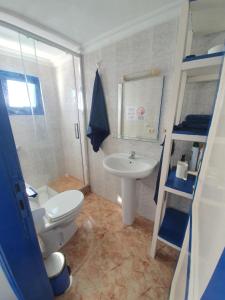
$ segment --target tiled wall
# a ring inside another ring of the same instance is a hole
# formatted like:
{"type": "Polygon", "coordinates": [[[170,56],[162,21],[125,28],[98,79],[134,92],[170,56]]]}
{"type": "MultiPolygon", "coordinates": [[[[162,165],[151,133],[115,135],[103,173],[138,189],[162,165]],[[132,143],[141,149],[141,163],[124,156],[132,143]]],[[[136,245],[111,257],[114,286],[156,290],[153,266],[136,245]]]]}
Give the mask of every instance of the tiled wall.
{"type": "MultiPolygon", "coordinates": [[[[84,65],[86,96],[88,115],[90,114],[91,100],[93,85],[97,62],[101,60],[100,74],[102,79],[107,105],[111,134],[106,140],[98,153],[94,153],[89,142],[89,157],[90,179],[92,190],[98,194],[115,202],[120,194],[120,180],[106,172],[103,168],[102,162],[105,155],[115,152],[129,152],[133,150],[140,154],[150,157],[159,158],[161,149],[159,142],[148,142],[121,140],[116,138],[117,126],[117,103],[118,99],[117,90],[118,84],[121,80],[123,75],[132,73],[145,71],[154,68],[159,68],[165,77],[165,84],[160,127],[160,141],[163,137],[163,131],[167,120],[166,115],[169,108],[168,101],[171,90],[171,82],[174,65],[174,54],[176,45],[177,25],[177,20],[175,19],[168,22],[148,29],[132,36],[91,53],[84,55],[84,65]]],[[[153,199],[157,170],[147,178],[137,181],[137,189],[138,213],[153,221],[156,207],[153,199]]]]}
{"type": "MultiPolygon", "coordinates": [[[[160,128],[160,141],[163,137],[163,132],[167,119],[166,114],[170,107],[168,103],[169,96],[171,92],[171,81],[173,73],[176,43],[177,27],[177,20],[175,19],[166,23],[156,26],[94,52],[84,55],[84,64],[87,106],[89,115],[90,111],[92,90],[97,61],[102,61],[100,72],[102,78],[108,110],[111,131],[111,135],[104,143],[101,150],[96,154],[92,151],[90,144],[89,145],[90,178],[92,190],[97,193],[111,200],[116,202],[117,198],[120,193],[120,183],[119,179],[104,171],[102,164],[104,156],[114,152],[127,152],[134,150],[138,153],[148,156],[159,157],[161,149],[158,143],[132,141],[120,140],[116,139],[117,121],[117,86],[123,75],[129,74],[154,68],[159,68],[166,77],[160,128]]],[[[194,113],[205,114],[212,113],[213,107],[213,100],[216,96],[217,86],[217,82],[206,82],[204,83],[194,83],[188,84],[186,89],[182,113],[182,120],[187,114],[194,113]]],[[[154,219],[155,209],[155,205],[153,201],[153,197],[157,172],[157,169],[151,176],[137,182],[137,199],[139,203],[138,213],[150,219],[154,219]]],[[[225,32],[218,34],[212,34],[205,36],[195,35],[193,40],[192,49],[192,54],[205,54],[209,48],[219,44],[224,43],[225,32]]],[[[176,151],[172,161],[175,165],[182,153],[186,153],[191,154],[191,143],[178,142],[176,145],[176,151]]],[[[184,201],[170,194],[168,205],[178,207],[182,210],[188,210],[190,202],[186,199],[184,201]]]]}
{"type": "MultiPolygon", "coordinates": [[[[78,117],[76,87],[76,83],[79,78],[75,78],[72,56],[65,54],[57,67],[48,61],[24,56],[22,61],[19,55],[0,54],[0,70],[10,71],[30,75],[37,76],[40,81],[43,99],[45,114],[33,116],[29,115],[11,115],[10,120],[16,145],[18,146],[18,153],[25,181],[37,188],[41,187],[51,181],[66,174],[71,175],[83,181],[83,169],[80,140],[75,138],[74,123],[79,122],[83,116],[78,117]]],[[[74,65],[78,68],[77,59],[74,65]]],[[[78,69],[75,76],[79,76],[78,69]]],[[[81,129],[80,135],[83,133],[81,129]]]]}
{"type": "Polygon", "coordinates": [[[45,184],[49,181],[64,174],[65,170],[63,158],[63,151],[60,126],[60,115],[56,85],[55,70],[52,66],[39,63],[38,68],[36,63],[30,59],[25,61],[24,66],[23,66],[20,59],[12,56],[0,55],[0,69],[22,73],[24,73],[24,67],[25,67],[27,74],[37,76],[40,78],[41,85],[45,110],[45,115],[37,116],[10,116],[10,120],[16,144],[20,147],[18,153],[23,173],[26,181],[37,188],[45,184]]]}

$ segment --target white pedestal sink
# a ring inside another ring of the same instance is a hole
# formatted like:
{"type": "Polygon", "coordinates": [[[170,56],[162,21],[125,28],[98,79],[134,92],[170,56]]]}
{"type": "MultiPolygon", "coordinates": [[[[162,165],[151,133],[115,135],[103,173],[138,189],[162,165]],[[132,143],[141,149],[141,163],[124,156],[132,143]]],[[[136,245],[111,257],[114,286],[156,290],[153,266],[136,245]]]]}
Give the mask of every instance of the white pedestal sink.
{"type": "Polygon", "coordinates": [[[137,207],[136,188],[136,179],[140,179],[149,176],[157,165],[158,161],[154,159],[147,158],[137,155],[133,159],[129,158],[129,153],[116,153],[105,157],[103,164],[104,168],[110,173],[117,176],[121,177],[121,193],[122,199],[123,219],[123,223],[130,226],[133,222],[136,214],[137,207]]]}

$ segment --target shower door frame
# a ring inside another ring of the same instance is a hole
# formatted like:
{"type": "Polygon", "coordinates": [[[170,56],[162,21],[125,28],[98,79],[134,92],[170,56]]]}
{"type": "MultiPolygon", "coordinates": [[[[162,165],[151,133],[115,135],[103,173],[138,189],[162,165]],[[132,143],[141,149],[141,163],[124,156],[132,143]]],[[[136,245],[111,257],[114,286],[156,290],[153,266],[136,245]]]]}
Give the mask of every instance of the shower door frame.
{"type": "MultiPolygon", "coordinates": [[[[74,57],[79,58],[79,70],[80,80],[82,95],[82,99],[83,111],[78,109],[78,113],[80,136],[80,142],[83,172],[84,176],[83,180],[85,185],[89,185],[90,182],[89,175],[88,152],[86,136],[86,108],[85,93],[84,82],[83,61],[83,57],[81,53],[80,46],[79,44],[49,31],[41,28],[22,19],[18,17],[9,14],[5,12],[0,12],[0,26],[13,30],[26,36],[38,41],[59,49],[72,55],[74,62],[74,57]]],[[[77,88],[76,78],[74,78],[76,87],[77,88]]]]}

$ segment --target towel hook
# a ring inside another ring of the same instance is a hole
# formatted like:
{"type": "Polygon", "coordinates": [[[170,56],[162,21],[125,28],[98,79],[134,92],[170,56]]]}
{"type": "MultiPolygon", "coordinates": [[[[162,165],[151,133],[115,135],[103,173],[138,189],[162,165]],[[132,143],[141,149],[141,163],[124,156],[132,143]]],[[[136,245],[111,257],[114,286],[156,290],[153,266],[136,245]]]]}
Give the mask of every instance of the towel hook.
{"type": "Polygon", "coordinates": [[[96,63],[97,69],[100,69],[102,62],[102,60],[101,60],[96,63]]]}

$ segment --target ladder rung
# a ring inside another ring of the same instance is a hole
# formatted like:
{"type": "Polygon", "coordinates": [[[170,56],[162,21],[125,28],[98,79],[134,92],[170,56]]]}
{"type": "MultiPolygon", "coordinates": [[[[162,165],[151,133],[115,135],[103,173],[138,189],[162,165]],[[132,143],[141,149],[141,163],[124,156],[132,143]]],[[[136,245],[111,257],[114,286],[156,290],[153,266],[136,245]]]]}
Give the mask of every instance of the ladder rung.
{"type": "Polygon", "coordinates": [[[206,143],[207,139],[207,136],[203,135],[195,135],[189,134],[177,133],[173,132],[172,135],[172,139],[175,140],[188,141],[199,142],[206,143]]]}
{"type": "Polygon", "coordinates": [[[164,191],[174,194],[175,194],[177,195],[185,198],[190,199],[192,200],[193,198],[193,194],[191,194],[177,190],[178,189],[169,188],[171,187],[164,186],[164,191]]]}
{"type": "Polygon", "coordinates": [[[187,72],[187,76],[193,77],[202,75],[219,74],[221,65],[222,65],[223,60],[223,56],[218,56],[216,57],[207,57],[203,59],[197,59],[183,62],[181,67],[182,71],[183,71],[187,72]]]}
{"type": "Polygon", "coordinates": [[[169,172],[165,186],[164,185],[164,190],[171,193],[191,199],[193,198],[193,194],[195,182],[196,180],[196,176],[189,174],[188,173],[187,180],[184,180],[176,177],[176,168],[174,167],[173,169],[169,171],[169,172]]]}
{"type": "Polygon", "coordinates": [[[180,251],[181,248],[177,246],[176,245],[171,243],[164,239],[158,236],[158,240],[173,248],[179,251],[180,251]]]}

